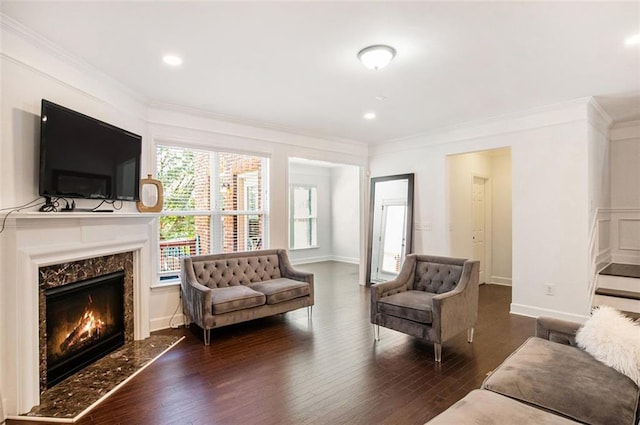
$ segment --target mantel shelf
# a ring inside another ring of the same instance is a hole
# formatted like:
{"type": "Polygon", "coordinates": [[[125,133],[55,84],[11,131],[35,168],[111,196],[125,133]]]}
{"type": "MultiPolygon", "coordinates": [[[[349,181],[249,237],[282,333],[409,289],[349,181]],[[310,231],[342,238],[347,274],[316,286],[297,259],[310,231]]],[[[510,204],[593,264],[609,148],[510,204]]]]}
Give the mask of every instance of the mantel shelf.
{"type": "Polygon", "coordinates": [[[143,213],[130,211],[128,212],[118,212],[120,211],[108,212],[72,211],[56,212],[47,212],[31,211],[29,212],[23,212],[13,213],[8,217],[18,220],[28,219],[31,220],[37,220],[41,219],[45,220],[52,219],[102,219],[106,218],[127,219],[133,219],[150,220],[161,216],[163,213],[143,213]]]}

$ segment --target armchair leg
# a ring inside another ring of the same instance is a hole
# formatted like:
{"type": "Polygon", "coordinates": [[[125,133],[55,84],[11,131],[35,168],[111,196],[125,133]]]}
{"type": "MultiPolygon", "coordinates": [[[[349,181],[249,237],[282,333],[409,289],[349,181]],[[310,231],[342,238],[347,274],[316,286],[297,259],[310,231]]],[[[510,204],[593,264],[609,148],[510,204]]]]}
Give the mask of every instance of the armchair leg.
{"type": "Polygon", "coordinates": [[[472,327],[467,330],[467,339],[469,343],[471,343],[473,342],[474,332],[474,327],[472,327]]]}
{"type": "Polygon", "coordinates": [[[207,346],[211,345],[210,344],[210,329],[204,329],[204,344],[207,346]]]}
{"type": "Polygon", "coordinates": [[[436,362],[439,363],[441,362],[441,359],[442,345],[438,343],[434,343],[435,359],[436,362]]]}
{"type": "Polygon", "coordinates": [[[380,330],[379,325],[375,324],[373,325],[374,335],[374,339],[375,341],[379,341],[380,339],[380,330]]]}
{"type": "Polygon", "coordinates": [[[307,308],[308,316],[308,320],[311,320],[312,318],[312,312],[313,306],[308,306],[307,308]]]}

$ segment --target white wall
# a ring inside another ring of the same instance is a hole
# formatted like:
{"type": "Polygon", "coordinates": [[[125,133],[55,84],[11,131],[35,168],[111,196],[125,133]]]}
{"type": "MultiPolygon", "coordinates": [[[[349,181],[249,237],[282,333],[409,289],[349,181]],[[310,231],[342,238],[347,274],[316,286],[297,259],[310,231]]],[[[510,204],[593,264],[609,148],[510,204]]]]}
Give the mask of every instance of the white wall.
{"type": "Polygon", "coordinates": [[[358,263],[360,259],[360,207],[359,203],[360,197],[360,180],[358,167],[344,165],[331,168],[332,205],[332,255],[334,260],[352,263],[358,263]]]}
{"type": "Polygon", "coordinates": [[[613,125],[610,132],[611,176],[611,209],[600,214],[602,223],[610,222],[607,230],[601,225],[604,234],[608,230],[607,237],[600,238],[605,248],[609,248],[609,259],[616,263],[640,264],[640,120],[613,125]]]}
{"type": "Polygon", "coordinates": [[[415,252],[447,255],[449,251],[446,181],[447,177],[446,158],[449,155],[511,146],[512,172],[513,286],[511,310],[516,313],[535,316],[546,315],[575,320],[583,319],[589,311],[589,303],[587,271],[588,215],[588,183],[587,105],[591,99],[579,99],[574,101],[467,125],[456,126],[440,132],[392,142],[371,148],[370,167],[372,176],[412,172],[416,173],[414,221],[432,222],[432,231],[415,232],[415,252]],[[555,285],[555,296],[545,295],[544,286],[547,282],[555,285]]]}
{"type": "Polygon", "coordinates": [[[611,208],[627,208],[640,209],[640,121],[634,121],[616,125],[611,130],[611,196],[611,208]]]}
{"type": "Polygon", "coordinates": [[[501,150],[491,156],[492,184],[492,263],[490,282],[508,285],[512,283],[512,188],[511,153],[507,150],[501,150]]]}

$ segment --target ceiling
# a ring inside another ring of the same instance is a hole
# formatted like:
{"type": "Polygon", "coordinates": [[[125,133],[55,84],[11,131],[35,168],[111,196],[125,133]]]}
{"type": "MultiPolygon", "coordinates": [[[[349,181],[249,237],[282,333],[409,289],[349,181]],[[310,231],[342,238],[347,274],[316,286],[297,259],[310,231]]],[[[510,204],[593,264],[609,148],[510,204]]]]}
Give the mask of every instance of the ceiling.
{"type": "Polygon", "coordinates": [[[276,2],[130,1],[126,2],[74,1],[2,1],[2,13],[72,53],[146,98],[150,104],[194,108],[227,120],[331,138],[377,143],[413,136],[445,127],[593,95],[616,120],[640,119],[640,46],[626,46],[624,40],[640,31],[640,2],[397,2],[276,2]],[[367,69],[356,59],[357,51],[370,44],[390,44],[398,53],[389,66],[377,71],[367,69]],[[179,54],[185,61],[180,68],[169,68],[160,59],[167,53],[179,54]],[[364,112],[376,111],[376,120],[363,120],[364,112]]]}

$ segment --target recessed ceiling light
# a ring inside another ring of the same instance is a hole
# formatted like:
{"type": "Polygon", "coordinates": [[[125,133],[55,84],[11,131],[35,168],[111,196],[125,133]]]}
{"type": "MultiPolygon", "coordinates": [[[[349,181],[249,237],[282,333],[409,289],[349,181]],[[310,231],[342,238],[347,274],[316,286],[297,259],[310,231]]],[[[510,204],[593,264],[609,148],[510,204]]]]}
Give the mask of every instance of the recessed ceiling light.
{"type": "Polygon", "coordinates": [[[395,55],[396,53],[395,48],[385,45],[372,45],[360,50],[357,56],[364,65],[366,67],[370,69],[377,70],[382,68],[389,64],[395,55]]]}
{"type": "Polygon", "coordinates": [[[375,96],[375,99],[379,101],[382,101],[387,99],[387,97],[382,95],[377,95],[379,96],[375,96]]]}
{"type": "Polygon", "coordinates": [[[376,116],[375,112],[368,112],[363,115],[364,119],[371,120],[375,119],[376,117],[376,116]]]}
{"type": "Polygon", "coordinates": [[[636,34],[626,39],[625,42],[626,45],[636,45],[640,44],[640,34],[636,34]]]}
{"type": "Polygon", "coordinates": [[[183,62],[182,58],[178,56],[174,55],[165,55],[163,58],[163,62],[168,65],[173,66],[180,66],[183,62]]]}

